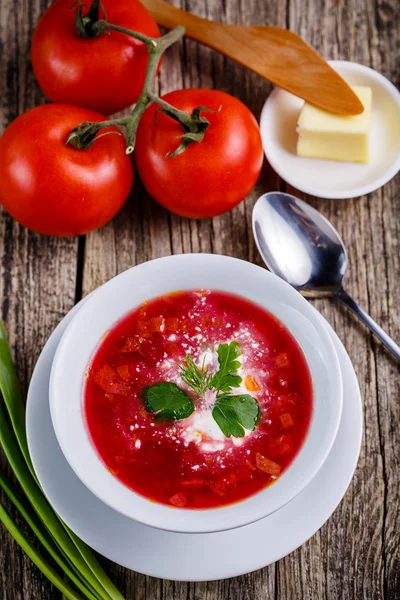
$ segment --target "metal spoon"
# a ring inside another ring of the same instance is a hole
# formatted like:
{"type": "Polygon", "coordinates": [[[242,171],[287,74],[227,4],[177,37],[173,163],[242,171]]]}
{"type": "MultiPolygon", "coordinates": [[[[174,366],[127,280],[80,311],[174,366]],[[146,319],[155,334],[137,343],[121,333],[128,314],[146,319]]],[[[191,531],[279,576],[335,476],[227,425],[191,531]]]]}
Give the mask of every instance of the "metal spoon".
{"type": "Polygon", "coordinates": [[[289,194],[278,192],[270,192],[260,197],[253,208],[253,232],[258,249],[265,263],[271,271],[289,283],[304,295],[310,297],[334,296],[347,305],[371,330],[394,355],[400,361],[400,348],[366,312],[359,307],[343,288],[342,284],[347,266],[347,253],[342,239],[327,219],[315,209],[301,200],[289,194]]]}

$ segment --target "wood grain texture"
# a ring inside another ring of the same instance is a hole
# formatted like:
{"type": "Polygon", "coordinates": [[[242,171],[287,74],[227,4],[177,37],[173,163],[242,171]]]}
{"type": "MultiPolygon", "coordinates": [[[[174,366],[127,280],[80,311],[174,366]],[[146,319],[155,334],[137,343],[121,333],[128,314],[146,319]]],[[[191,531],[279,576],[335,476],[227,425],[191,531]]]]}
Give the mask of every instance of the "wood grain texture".
{"type": "MultiPolygon", "coordinates": [[[[354,600],[398,599],[400,586],[400,451],[400,402],[398,366],[344,308],[328,300],[314,303],[330,322],[344,342],[357,371],[364,401],[364,433],[362,451],[356,474],[340,506],[318,533],[299,549],[276,564],[246,576],[218,582],[183,583],[154,579],[130,572],[103,559],[103,563],[128,600],[354,600]]],[[[3,213],[0,222],[0,288],[1,310],[25,390],[41,347],[58,321],[78,299],[117,273],[151,258],[182,252],[213,252],[243,258],[261,264],[251,233],[251,207],[260,193],[275,189],[289,189],[266,164],[255,190],[245,202],[228,214],[212,220],[189,221],[170,214],[153,201],[136,180],[130,199],[111,224],[81,240],[57,240],[28,233],[3,213]]],[[[399,15],[395,0],[213,0],[174,0],[175,5],[207,18],[234,24],[274,25],[288,27],[300,35],[328,59],[354,60],[375,68],[399,86],[399,15]]],[[[370,196],[346,201],[327,201],[300,195],[324,213],[340,231],[349,250],[348,290],[395,339],[400,340],[400,199],[398,178],[370,196]]],[[[20,112],[44,100],[34,80],[28,57],[29,41],[35,23],[47,3],[39,0],[0,0],[0,57],[1,125],[2,129],[20,112]]],[[[258,117],[271,85],[233,62],[187,39],[168,50],[157,84],[161,94],[185,86],[215,87],[233,94],[246,103],[258,117]]],[[[59,595],[1,528],[0,533],[0,600],[60,600],[59,595]]],[[[3,456],[0,467],[9,472],[3,456]]]]}
{"type": "MultiPolygon", "coordinates": [[[[36,235],[20,227],[2,210],[0,218],[0,284],[1,316],[10,340],[22,387],[26,391],[34,365],[45,342],[59,320],[73,306],[75,298],[77,243],[76,239],[62,240],[36,235]]],[[[40,2],[30,3],[22,0],[0,2],[0,87],[1,97],[0,128],[4,128],[20,113],[45,101],[34,79],[29,60],[30,41],[34,26],[46,4],[40,2]]],[[[33,565],[4,529],[0,527],[0,600],[58,600],[61,596],[33,565]]],[[[9,467],[1,454],[1,470],[10,475],[9,467]]],[[[9,509],[13,517],[17,518],[16,511],[11,509],[10,503],[4,501],[5,506],[9,509]]]]}

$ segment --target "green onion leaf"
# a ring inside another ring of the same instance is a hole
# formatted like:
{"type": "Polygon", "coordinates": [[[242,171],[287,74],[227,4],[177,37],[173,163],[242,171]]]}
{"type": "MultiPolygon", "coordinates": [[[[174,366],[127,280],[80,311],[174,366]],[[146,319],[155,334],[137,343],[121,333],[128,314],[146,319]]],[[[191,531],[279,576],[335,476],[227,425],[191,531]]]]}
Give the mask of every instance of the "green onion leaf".
{"type": "Polygon", "coordinates": [[[0,476],[0,486],[24,518],[41,543],[44,547],[63,570],[83,593],[91,600],[97,600],[100,596],[92,594],[78,578],[68,564],[50,536],[35,514],[31,507],[18,497],[16,493],[11,486],[1,474],[0,476]]]}
{"type": "Polygon", "coordinates": [[[33,562],[52,583],[70,600],[82,600],[82,597],[75,592],[68,584],[37,551],[16,524],[1,504],[0,505],[0,520],[5,526],[13,537],[33,562]]]}
{"type": "Polygon", "coordinates": [[[0,391],[7,408],[16,438],[27,465],[32,475],[36,478],[29,452],[26,434],[25,421],[25,407],[22,398],[18,381],[5,332],[0,321],[0,391]]]}
{"type": "Polygon", "coordinates": [[[0,390],[3,396],[11,422],[11,427],[0,398],[0,443],[19,483],[27,498],[48,532],[53,543],[53,552],[62,556],[67,563],[69,577],[72,570],[75,574],[71,579],[88,598],[99,600],[124,600],[123,597],[108,577],[90,550],[62,521],[54,511],[43,494],[34,471],[27,444],[25,424],[25,412],[9,347],[3,329],[0,324],[0,390]]]}
{"type": "Polygon", "coordinates": [[[7,421],[7,418],[2,405],[0,403],[0,443],[17,479],[29,501],[43,523],[59,547],[69,560],[78,570],[81,577],[88,582],[98,593],[100,598],[105,598],[109,599],[109,594],[105,595],[104,590],[85,562],[68,534],[62,523],[47,501],[38,485],[32,476],[24,460],[7,421]]]}

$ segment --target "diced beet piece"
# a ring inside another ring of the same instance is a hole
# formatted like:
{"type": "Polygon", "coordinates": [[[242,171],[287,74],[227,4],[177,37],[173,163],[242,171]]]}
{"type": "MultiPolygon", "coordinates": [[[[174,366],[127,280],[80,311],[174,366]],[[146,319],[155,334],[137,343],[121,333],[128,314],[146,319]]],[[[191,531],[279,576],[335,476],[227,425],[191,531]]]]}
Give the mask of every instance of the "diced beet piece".
{"type": "MultiPolygon", "coordinates": [[[[148,332],[143,332],[141,333],[141,337],[144,339],[148,339],[152,337],[152,332],[146,331],[148,332]]],[[[140,353],[140,350],[139,351],[140,353]]]]}
{"type": "Polygon", "coordinates": [[[169,500],[170,504],[171,504],[176,507],[181,508],[185,507],[187,503],[186,497],[181,493],[180,492],[172,496],[169,500]]]}
{"type": "Polygon", "coordinates": [[[286,394],[282,394],[280,397],[280,399],[283,404],[287,404],[296,405],[298,402],[299,398],[297,394],[295,393],[288,393],[286,394]]]}
{"type": "Polygon", "coordinates": [[[119,376],[123,381],[127,382],[131,382],[132,378],[129,367],[128,365],[122,365],[117,367],[117,372],[119,376]]]}
{"type": "Polygon", "coordinates": [[[272,476],[276,477],[280,474],[281,468],[278,464],[265,457],[259,453],[256,453],[256,464],[258,469],[272,476]]]}
{"type": "Polygon", "coordinates": [[[293,418],[292,418],[290,413],[283,413],[279,418],[280,421],[283,428],[286,429],[290,429],[294,424],[293,418]]]}
{"type": "Polygon", "coordinates": [[[142,334],[143,333],[148,332],[148,321],[138,321],[137,324],[138,331],[142,334]]]}
{"type": "Polygon", "coordinates": [[[115,394],[127,395],[130,391],[130,387],[125,383],[121,382],[120,378],[115,368],[108,364],[105,364],[95,373],[94,380],[105,392],[115,394]]]}
{"type": "Polygon", "coordinates": [[[280,368],[284,368],[288,366],[289,366],[290,362],[289,357],[287,353],[282,353],[278,355],[275,360],[276,366],[278,366],[280,368]]]}
{"type": "Polygon", "coordinates": [[[165,320],[165,331],[168,332],[175,332],[178,330],[179,326],[179,319],[175,317],[167,317],[165,320]]]}
{"type": "Polygon", "coordinates": [[[148,320],[148,327],[147,331],[151,333],[154,333],[163,332],[165,327],[165,321],[163,317],[153,317],[148,320]]]}
{"type": "Polygon", "coordinates": [[[120,351],[120,352],[125,353],[133,353],[139,351],[141,343],[140,337],[130,337],[126,339],[120,351]]]}
{"type": "Polygon", "coordinates": [[[226,481],[222,480],[212,481],[214,480],[206,480],[205,483],[208,488],[213,492],[217,494],[218,495],[222,496],[226,495],[226,494],[228,490],[228,485],[226,481]]]}

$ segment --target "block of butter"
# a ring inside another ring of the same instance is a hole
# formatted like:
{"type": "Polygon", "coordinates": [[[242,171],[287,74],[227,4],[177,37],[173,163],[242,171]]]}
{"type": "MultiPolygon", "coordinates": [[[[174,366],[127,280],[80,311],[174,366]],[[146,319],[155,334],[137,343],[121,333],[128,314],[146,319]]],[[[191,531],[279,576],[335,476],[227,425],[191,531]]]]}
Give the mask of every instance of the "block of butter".
{"type": "Polygon", "coordinates": [[[360,115],[352,116],[343,116],[330,113],[305,103],[301,111],[297,124],[298,141],[297,146],[297,154],[302,157],[307,157],[366,163],[369,162],[369,137],[371,118],[372,93],[370,87],[351,87],[364,105],[364,111],[360,115]]]}

